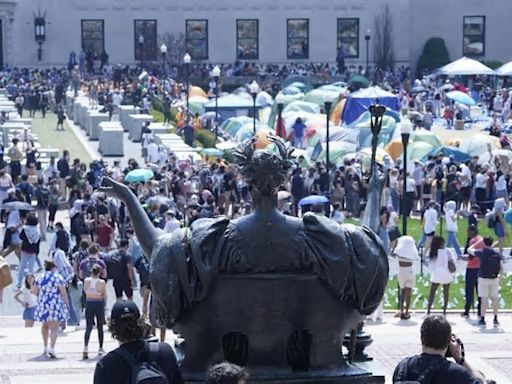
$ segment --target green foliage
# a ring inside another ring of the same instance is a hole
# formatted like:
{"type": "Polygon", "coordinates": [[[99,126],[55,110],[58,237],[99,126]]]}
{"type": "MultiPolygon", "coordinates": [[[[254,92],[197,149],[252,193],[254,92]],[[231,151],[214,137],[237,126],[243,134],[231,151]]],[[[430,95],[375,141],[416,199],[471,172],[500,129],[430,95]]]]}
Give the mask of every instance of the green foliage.
{"type": "Polygon", "coordinates": [[[227,150],[229,151],[224,151],[222,158],[228,163],[234,163],[235,159],[234,160],[233,151],[231,150],[227,150]]]}
{"type": "Polygon", "coordinates": [[[150,112],[153,117],[153,121],[159,123],[164,121],[164,117],[163,113],[156,109],[152,109],[151,112],[150,112]]]}
{"type": "Polygon", "coordinates": [[[196,132],[195,131],[195,135],[196,141],[200,143],[203,148],[213,148],[215,145],[215,137],[214,133],[210,131],[205,129],[202,129],[196,132]]]}
{"type": "Polygon", "coordinates": [[[156,111],[162,112],[163,110],[162,100],[158,97],[153,97],[151,101],[153,111],[154,110],[158,110],[156,111]]]}
{"type": "Polygon", "coordinates": [[[429,72],[433,70],[443,66],[449,63],[450,59],[449,55],[444,39],[437,37],[432,37],[426,41],[424,46],[423,51],[418,61],[417,66],[417,72],[420,73],[427,71],[429,72]]]}
{"type": "Polygon", "coordinates": [[[494,70],[502,66],[503,64],[501,61],[497,60],[481,60],[481,63],[485,65],[494,70]]]}

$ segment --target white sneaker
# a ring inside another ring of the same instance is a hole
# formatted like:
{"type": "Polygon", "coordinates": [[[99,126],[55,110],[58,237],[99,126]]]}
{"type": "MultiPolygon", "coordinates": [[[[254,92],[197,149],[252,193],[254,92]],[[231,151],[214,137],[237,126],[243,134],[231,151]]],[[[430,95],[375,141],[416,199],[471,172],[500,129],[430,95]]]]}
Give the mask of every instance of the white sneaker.
{"type": "Polygon", "coordinates": [[[48,348],[46,345],[44,348],[43,355],[47,355],[48,353],[48,348]]]}
{"type": "Polygon", "coordinates": [[[103,348],[99,348],[98,352],[98,356],[101,356],[105,354],[105,352],[103,348]]]}
{"type": "Polygon", "coordinates": [[[53,348],[48,348],[47,351],[48,356],[53,359],[56,359],[57,357],[53,348]]]}

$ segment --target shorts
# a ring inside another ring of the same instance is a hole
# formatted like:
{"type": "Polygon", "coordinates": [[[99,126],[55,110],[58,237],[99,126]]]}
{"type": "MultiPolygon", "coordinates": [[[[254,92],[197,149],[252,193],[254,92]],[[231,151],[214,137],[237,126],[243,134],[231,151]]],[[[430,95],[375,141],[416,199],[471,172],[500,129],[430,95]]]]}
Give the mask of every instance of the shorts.
{"type": "Polygon", "coordinates": [[[505,233],[502,223],[498,221],[496,221],[496,222],[493,229],[494,229],[495,235],[499,238],[501,238],[505,237],[505,233]]]}
{"type": "Polygon", "coordinates": [[[397,276],[398,280],[399,286],[401,289],[406,288],[414,288],[416,280],[415,276],[414,269],[411,265],[410,267],[399,267],[397,276]]]}
{"type": "Polygon", "coordinates": [[[478,296],[482,298],[499,298],[499,278],[484,278],[478,277],[478,296]]]}
{"type": "Polygon", "coordinates": [[[23,320],[30,320],[34,321],[34,319],[35,311],[37,307],[35,306],[30,308],[25,308],[23,312],[23,320]]]}
{"type": "Polygon", "coordinates": [[[471,191],[470,187],[461,187],[460,192],[460,194],[464,200],[468,200],[470,199],[471,191]]]}
{"type": "Polygon", "coordinates": [[[495,192],[496,198],[503,198],[507,199],[508,197],[508,191],[506,190],[496,190],[495,192]]]}
{"type": "Polygon", "coordinates": [[[122,298],[123,294],[123,292],[125,293],[127,297],[133,297],[133,290],[130,284],[130,282],[117,282],[119,283],[114,282],[113,286],[115,291],[116,298],[122,298]]]}

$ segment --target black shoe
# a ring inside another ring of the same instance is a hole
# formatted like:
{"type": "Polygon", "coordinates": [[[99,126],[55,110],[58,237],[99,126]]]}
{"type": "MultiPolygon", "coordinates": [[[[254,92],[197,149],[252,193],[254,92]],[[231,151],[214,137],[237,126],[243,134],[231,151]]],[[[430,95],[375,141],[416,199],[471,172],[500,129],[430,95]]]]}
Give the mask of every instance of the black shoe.
{"type": "Polygon", "coordinates": [[[478,323],[479,326],[486,326],[486,323],[484,318],[481,318],[478,323]]]}
{"type": "Polygon", "coordinates": [[[465,312],[464,311],[461,315],[461,317],[466,318],[466,319],[470,317],[469,313],[465,312]]]}
{"type": "Polygon", "coordinates": [[[500,325],[500,324],[497,318],[494,318],[493,323],[494,327],[499,327],[500,325]]]}

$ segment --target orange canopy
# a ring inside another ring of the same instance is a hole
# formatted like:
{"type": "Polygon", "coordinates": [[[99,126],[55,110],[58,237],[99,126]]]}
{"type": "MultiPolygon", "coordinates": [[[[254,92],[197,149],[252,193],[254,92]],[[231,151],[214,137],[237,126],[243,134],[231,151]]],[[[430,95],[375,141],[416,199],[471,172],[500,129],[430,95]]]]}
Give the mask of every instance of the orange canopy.
{"type": "Polygon", "coordinates": [[[341,118],[346,101],[346,98],[342,98],[344,99],[340,100],[331,113],[330,119],[335,125],[339,125],[341,122],[341,118]]]}
{"type": "Polygon", "coordinates": [[[198,96],[207,98],[208,97],[205,91],[201,88],[197,86],[192,86],[189,91],[189,97],[194,97],[198,96]]]}

